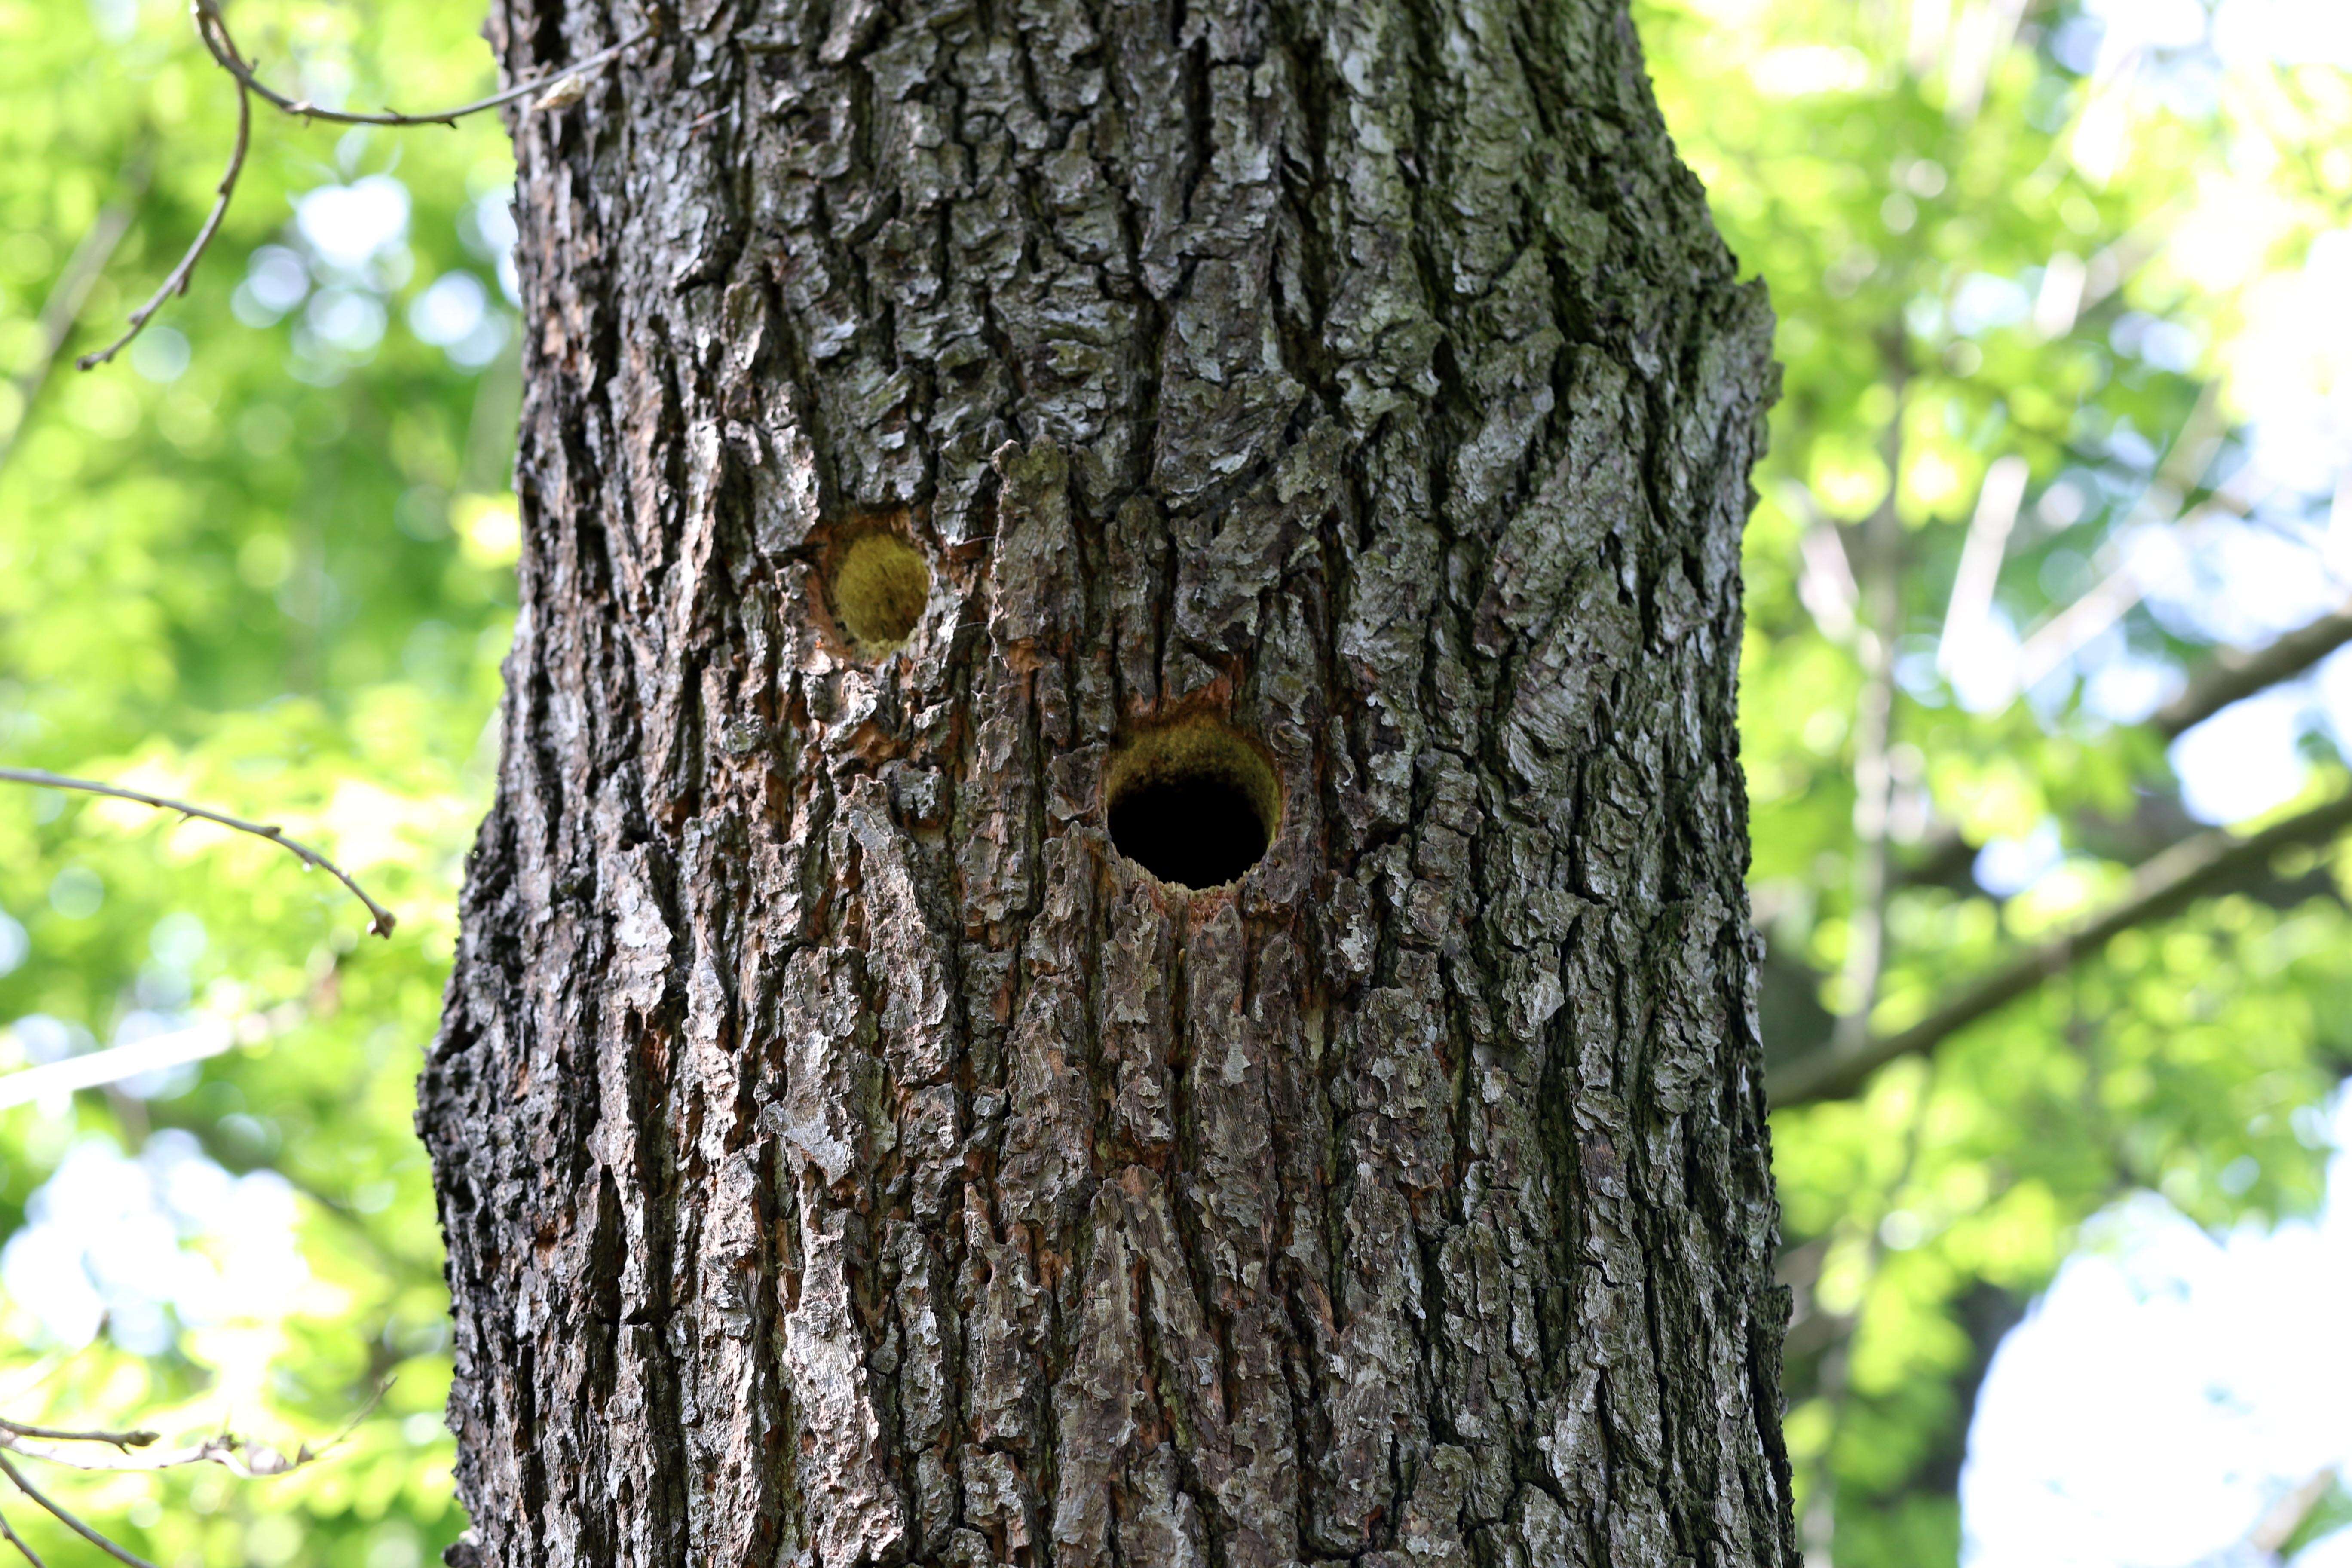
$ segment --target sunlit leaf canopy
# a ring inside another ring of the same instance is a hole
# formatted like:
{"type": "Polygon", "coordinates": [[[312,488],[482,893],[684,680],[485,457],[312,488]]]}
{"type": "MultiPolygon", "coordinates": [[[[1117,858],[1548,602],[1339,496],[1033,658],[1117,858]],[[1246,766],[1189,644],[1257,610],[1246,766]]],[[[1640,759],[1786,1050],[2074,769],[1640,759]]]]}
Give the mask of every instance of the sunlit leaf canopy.
{"type": "MultiPolygon", "coordinates": [[[[1979,0],[1864,5],[1794,0],[1696,0],[1637,8],[1666,114],[1736,252],[1772,287],[1786,378],[1748,537],[1741,712],[1755,842],[1751,894],[1768,949],[1764,1020],[1776,1083],[1788,1087],[1837,1043],[1900,1037],[2011,959],[2132,898],[2135,871],[2182,840],[2213,850],[2341,797],[2352,667],[2340,659],[2220,713],[2170,744],[2163,708],[2230,656],[2342,608],[2352,591],[2352,85],[2309,7],[2227,1],[2086,6],[1979,0]]],[[[2342,902],[2347,850],[2327,836],[2233,870],[2179,911],[2133,922],[2099,952],[2059,959],[2004,1005],[1862,1079],[1853,1097],[1780,1110],[1773,1128],[1794,1308],[1788,1362],[1789,1438],[1808,1554],[1853,1567],[1955,1562],[1961,1536],[1955,1486],[1985,1359],[2095,1212],[2140,1189],[2212,1227],[2308,1208],[2326,1143],[2320,1102],[2352,1062],[2352,929],[2342,902]]]]}
{"type": "MultiPolygon", "coordinates": [[[[263,1484],[201,1474],[63,1488],[91,1518],[158,1562],[413,1565],[463,1528],[449,1499],[445,1295],[410,1088],[448,961],[459,857],[487,799],[497,661],[509,636],[514,321],[500,268],[511,168],[499,128],[341,132],[268,116],[215,253],[121,364],[0,395],[0,763],[113,779],[282,825],[338,858],[401,916],[389,943],[363,938],[364,911],[267,844],[125,805],[35,791],[0,795],[0,1071],[218,1019],[245,1043],[152,1079],[0,1112],[0,1414],[311,1437],[336,1430],[387,1373],[395,1386],[330,1462],[263,1484]]],[[[2352,98],[2340,69],[2225,37],[2193,0],[2158,6],[2171,31],[2121,28],[2071,4],[1663,0],[1637,10],[1668,118],[1742,261],[1772,287],[1787,375],[1750,535],[1742,705],[1775,1070],[1840,1038],[1894,1036],[2002,960],[2124,895],[2136,866],[2211,820],[2289,818],[2334,796],[2344,771],[2306,678],[2168,742],[2144,720],[2232,643],[2251,647],[2342,604],[2343,299],[2352,296],[2352,98]],[[2252,783],[2196,760],[2236,750],[2275,763],[2252,783]]],[[[2140,1188],[2214,1226],[2306,1206],[2315,1192],[2320,1099],[2352,1056],[2352,939],[2339,898],[2344,851],[2323,845],[2239,875],[1832,1101],[1782,1111],[1775,1125],[1793,1293],[1790,1435],[1808,1542],[1854,1566],[1954,1561],[1954,1480],[1983,1358],[2095,1211],[2140,1188]]],[[[208,207],[233,129],[233,94],[172,3],[0,0],[0,373],[23,379],[42,361],[41,310],[81,249],[121,225],[68,353],[97,346],[169,268],[208,207]]],[[[493,84],[466,6],[239,0],[237,35],[267,74],[326,104],[422,108],[493,84]]],[[[79,1552],[14,1509],[37,1545],[79,1552]]]]}
{"type": "MultiPolygon", "coordinates": [[[[415,1069],[450,957],[459,860],[487,800],[498,661],[510,635],[515,521],[507,489],[516,397],[513,314],[500,279],[512,163],[499,124],[354,132],[259,115],[241,191],[193,285],[116,363],[82,375],[69,356],[102,344],[171,268],[209,207],[233,134],[235,94],[173,3],[10,0],[0,21],[0,763],[112,780],[277,824],[331,854],[400,916],[387,942],[342,889],[265,842],[127,805],[10,787],[0,799],[0,1071],[221,1019],[245,1041],[226,1054],[103,1090],[0,1110],[0,1415],[198,1433],[224,1423],[288,1449],[343,1426],[386,1375],[392,1390],[328,1461],[277,1480],[244,1482],[213,1470],[58,1485],[58,1496],[155,1562],[404,1565],[431,1561],[464,1524],[450,1500],[446,1296],[425,1162],[409,1127],[415,1069]],[[126,218],[65,353],[37,386],[45,304],[119,207],[126,218]]],[[[327,105],[424,107],[491,88],[491,62],[467,6],[239,3],[237,35],[268,77],[327,105]]],[[[95,1556],[14,1497],[0,1505],[53,1563],[95,1556]]]]}

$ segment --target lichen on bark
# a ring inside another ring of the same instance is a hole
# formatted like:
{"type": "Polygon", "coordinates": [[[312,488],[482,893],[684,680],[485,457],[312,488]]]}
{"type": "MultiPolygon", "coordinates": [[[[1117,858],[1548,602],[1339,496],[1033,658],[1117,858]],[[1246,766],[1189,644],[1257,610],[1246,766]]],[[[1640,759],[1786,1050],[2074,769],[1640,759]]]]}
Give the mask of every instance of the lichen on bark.
{"type": "MultiPolygon", "coordinates": [[[[1744,894],[1745,817],[1734,730],[1738,538],[1772,374],[1761,290],[1740,283],[1658,121],[1622,7],[1595,0],[685,0],[651,47],[572,107],[517,121],[527,389],[518,480],[526,531],[497,801],[468,868],[458,963],[419,1098],[451,1251],[460,1490],[491,1563],[1461,1565],[1793,1563],[1777,1401],[1780,1302],[1744,894]],[[1279,785],[1278,832],[1238,884],[1198,892],[1157,881],[1110,845],[1103,772],[1123,741],[1184,718],[1213,719],[1261,747],[1279,785]],[[885,525],[925,552],[929,599],[897,652],[844,641],[823,607],[830,552],[885,525]]],[[[568,0],[504,0],[491,34],[516,75],[609,44],[640,19],[568,0]]]]}

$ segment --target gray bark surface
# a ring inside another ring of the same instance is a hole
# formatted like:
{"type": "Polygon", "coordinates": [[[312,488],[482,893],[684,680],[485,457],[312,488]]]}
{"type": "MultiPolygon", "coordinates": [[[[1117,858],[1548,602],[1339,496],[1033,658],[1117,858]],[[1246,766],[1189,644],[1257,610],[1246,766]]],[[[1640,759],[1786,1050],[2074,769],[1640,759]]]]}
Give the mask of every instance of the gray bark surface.
{"type": "MultiPolygon", "coordinates": [[[[1794,1563],[1777,1393],[1782,1320],[1745,895],[1746,818],[1734,727],[1738,542],[1772,374],[1761,289],[1741,285],[1660,124],[1622,8],[1596,0],[691,0],[580,102],[517,121],[527,385],[518,478],[526,531],[497,802],[468,867],[460,954],[419,1100],[451,1253],[460,1492],[493,1564],[1468,1565],[1794,1563]],[[1182,714],[1214,714],[1262,745],[1282,795],[1278,834],[1238,885],[1201,892],[1158,882],[1110,846],[1101,778],[1126,737],[1182,714]],[[930,597],[907,647],[877,662],[843,638],[824,605],[828,552],[869,528],[902,531],[929,561],[930,597]]],[[[583,57],[644,19],[568,0],[506,0],[490,31],[515,75],[583,57]]]]}

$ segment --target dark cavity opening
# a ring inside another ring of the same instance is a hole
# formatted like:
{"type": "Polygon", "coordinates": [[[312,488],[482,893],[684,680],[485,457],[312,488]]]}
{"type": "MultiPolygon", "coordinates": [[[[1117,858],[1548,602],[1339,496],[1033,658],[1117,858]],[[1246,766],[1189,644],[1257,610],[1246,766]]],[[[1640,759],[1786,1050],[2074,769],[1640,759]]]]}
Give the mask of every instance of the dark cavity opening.
{"type": "Polygon", "coordinates": [[[1108,826],[1115,848],[1158,879],[1198,891],[1237,880],[1264,856],[1278,822],[1278,790],[1272,771],[1255,746],[1218,724],[1198,721],[1143,735],[1122,750],[1107,774],[1108,826]]]}

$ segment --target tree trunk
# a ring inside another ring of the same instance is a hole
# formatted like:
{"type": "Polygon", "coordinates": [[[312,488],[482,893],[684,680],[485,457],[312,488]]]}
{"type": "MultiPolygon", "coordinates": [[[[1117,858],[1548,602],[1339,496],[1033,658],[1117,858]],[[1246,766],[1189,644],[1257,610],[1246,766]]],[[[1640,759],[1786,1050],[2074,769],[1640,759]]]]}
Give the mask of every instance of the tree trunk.
{"type": "MultiPolygon", "coordinates": [[[[609,1564],[1512,1565],[1793,1563],[1777,1394],[1780,1328],[1734,719],[1738,540],[1772,373],[1761,289],[1741,285],[1658,121],[1622,6],[1600,0],[691,0],[579,102],[518,118],[527,384],[518,479],[526,536],[498,800],[469,865],[458,965],[421,1089],[456,1296],[459,1488],[489,1563],[609,1564]]],[[[641,25],[623,8],[509,0],[491,31],[514,75],[579,58],[641,25]]]]}

